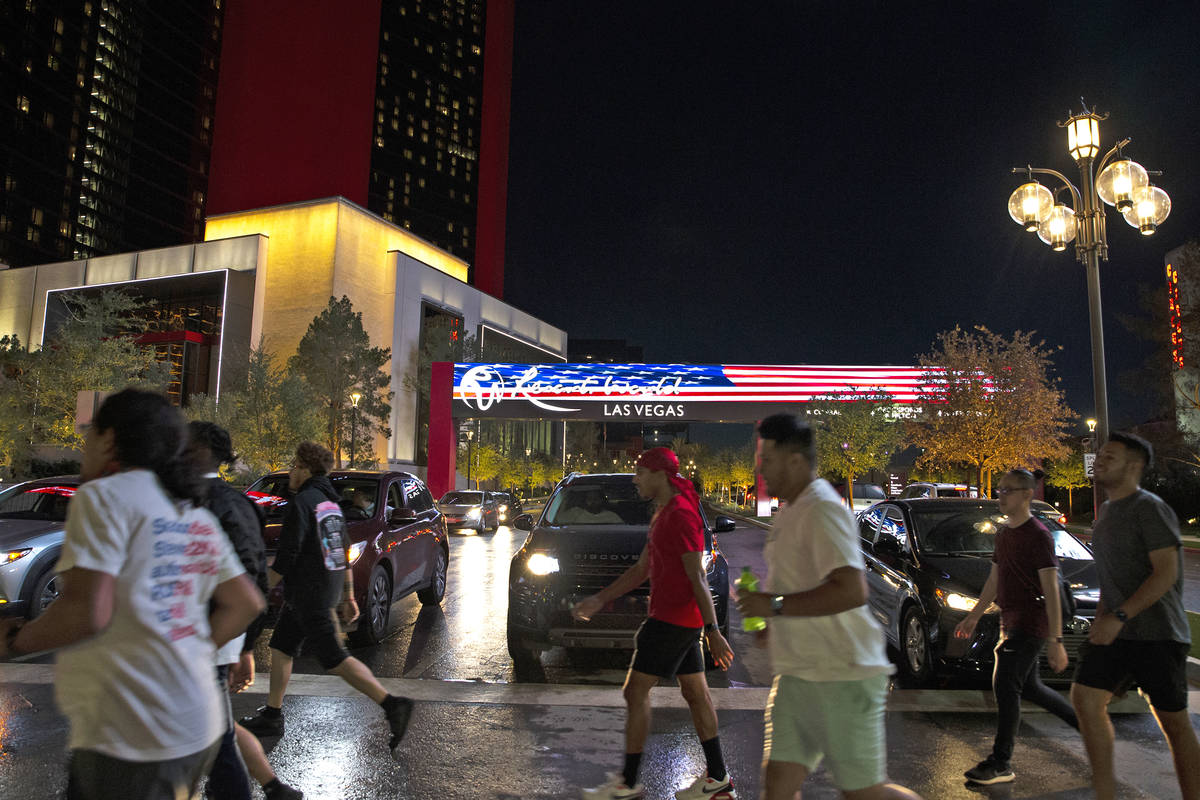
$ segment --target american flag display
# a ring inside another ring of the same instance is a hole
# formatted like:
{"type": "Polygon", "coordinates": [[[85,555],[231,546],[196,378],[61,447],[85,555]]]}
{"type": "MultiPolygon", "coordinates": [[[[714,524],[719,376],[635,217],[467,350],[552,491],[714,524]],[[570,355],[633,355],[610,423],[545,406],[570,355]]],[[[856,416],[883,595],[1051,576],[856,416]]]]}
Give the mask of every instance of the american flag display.
{"type": "Polygon", "coordinates": [[[637,364],[580,363],[554,364],[468,363],[454,365],[453,414],[459,417],[610,419],[752,420],[830,395],[849,398],[886,393],[899,405],[918,402],[921,388],[929,383],[929,370],[914,366],[746,365],[637,364]]]}

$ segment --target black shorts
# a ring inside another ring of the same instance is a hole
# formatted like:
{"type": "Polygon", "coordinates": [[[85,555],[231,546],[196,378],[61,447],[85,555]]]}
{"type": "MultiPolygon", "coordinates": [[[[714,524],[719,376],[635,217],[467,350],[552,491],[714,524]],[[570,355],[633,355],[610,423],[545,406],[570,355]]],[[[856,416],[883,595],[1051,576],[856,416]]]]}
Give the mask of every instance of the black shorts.
{"type": "Polygon", "coordinates": [[[342,634],[334,609],[320,606],[310,608],[288,602],[283,606],[270,641],[270,647],[294,658],[299,654],[302,648],[317,659],[324,670],[332,670],[350,656],[342,643],[342,634]]]}
{"type": "Polygon", "coordinates": [[[680,674],[692,674],[704,671],[704,660],[701,645],[702,628],[690,628],[675,625],[648,617],[640,626],[635,637],[635,650],[630,669],[663,678],[671,678],[680,674]]]}
{"type": "Polygon", "coordinates": [[[1101,646],[1085,642],[1080,649],[1079,659],[1073,681],[1081,685],[1121,695],[1136,685],[1140,687],[1156,710],[1172,712],[1188,709],[1187,659],[1190,649],[1189,644],[1172,641],[1141,641],[1117,639],[1111,645],[1101,646]]]}

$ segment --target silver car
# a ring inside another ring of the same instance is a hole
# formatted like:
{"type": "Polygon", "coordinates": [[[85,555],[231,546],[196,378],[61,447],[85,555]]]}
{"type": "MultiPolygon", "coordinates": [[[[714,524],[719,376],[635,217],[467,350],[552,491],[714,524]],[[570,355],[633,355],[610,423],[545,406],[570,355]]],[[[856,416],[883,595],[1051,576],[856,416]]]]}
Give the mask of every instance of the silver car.
{"type": "Polygon", "coordinates": [[[480,534],[489,531],[495,532],[500,525],[499,504],[492,492],[476,490],[454,490],[444,494],[437,504],[446,521],[448,530],[472,530],[480,534]]]}
{"type": "Polygon", "coordinates": [[[13,486],[0,492],[0,615],[35,618],[58,596],[59,580],[54,571],[62,546],[68,504],[80,483],[79,476],[61,476],[30,481],[13,486]]]}

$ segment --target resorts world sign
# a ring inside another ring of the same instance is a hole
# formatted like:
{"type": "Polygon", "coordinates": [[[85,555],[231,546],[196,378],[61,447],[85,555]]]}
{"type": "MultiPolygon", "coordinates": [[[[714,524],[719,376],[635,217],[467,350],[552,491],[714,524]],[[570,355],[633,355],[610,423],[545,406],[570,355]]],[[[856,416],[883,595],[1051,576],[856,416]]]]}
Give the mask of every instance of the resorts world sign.
{"type": "Polygon", "coordinates": [[[454,365],[452,414],[456,417],[549,418],[588,420],[703,420],[752,421],[825,396],[865,395],[886,392],[898,403],[915,403],[928,375],[921,367],[871,366],[630,364],[546,364],[468,363],[454,365]]]}

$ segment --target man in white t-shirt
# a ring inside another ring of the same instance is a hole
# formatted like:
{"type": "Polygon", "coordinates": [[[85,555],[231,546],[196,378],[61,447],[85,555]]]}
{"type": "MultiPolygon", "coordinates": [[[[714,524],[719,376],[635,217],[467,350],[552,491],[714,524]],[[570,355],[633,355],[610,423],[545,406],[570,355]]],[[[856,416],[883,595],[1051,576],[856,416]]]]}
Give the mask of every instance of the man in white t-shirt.
{"type": "Polygon", "coordinates": [[[59,598],[29,624],[5,622],[0,656],[64,648],[57,656],[56,700],[70,723],[67,800],[172,800],[195,797],[200,778],[207,771],[225,727],[223,707],[212,676],[216,647],[235,638],[266,606],[261,594],[249,580],[214,516],[192,504],[200,488],[184,455],[186,430],[180,413],[160,394],[128,389],[106,399],[86,437],[81,473],[84,480],[69,505],[63,549],[57,565],[63,586],[59,598]]]}
{"type": "Polygon", "coordinates": [[[884,707],[892,666],[886,657],[882,630],[866,608],[867,586],[853,518],[830,483],[816,476],[813,430],[803,421],[783,413],[765,419],[758,428],[761,444],[761,472],[770,493],[783,501],[763,548],[768,570],[763,593],[739,593],[738,605],[743,615],[765,617],[774,679],[766,712],[763,791],[764,800],[794,800],[806,778],[825,759],[833,780],[847,799],[918,798],[911,790],[887,782],[884,707]]]}

